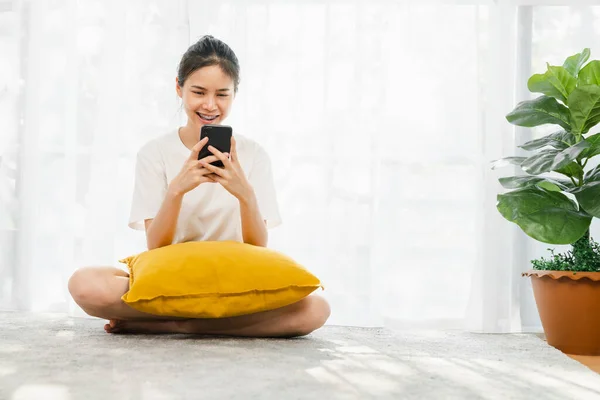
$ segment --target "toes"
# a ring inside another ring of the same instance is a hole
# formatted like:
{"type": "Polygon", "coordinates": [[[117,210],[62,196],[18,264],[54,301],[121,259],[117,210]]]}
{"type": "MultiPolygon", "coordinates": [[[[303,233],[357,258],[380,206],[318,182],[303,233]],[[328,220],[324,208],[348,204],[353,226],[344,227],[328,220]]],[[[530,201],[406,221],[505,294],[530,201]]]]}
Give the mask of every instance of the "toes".
{"type": "Polygon", "coordinates": [[[122,325],[121,321],[117,320],[109,320],[109,323],[105,324],[104,328],[107,333],[117,333],[119,332],[122,325]]]}
{"type": "Polygon", "coordinates": [[[120,331],[122,327],[122,321],[116,320],[110,320],[109,323],[111,333],[116,333],[120,331]]]}

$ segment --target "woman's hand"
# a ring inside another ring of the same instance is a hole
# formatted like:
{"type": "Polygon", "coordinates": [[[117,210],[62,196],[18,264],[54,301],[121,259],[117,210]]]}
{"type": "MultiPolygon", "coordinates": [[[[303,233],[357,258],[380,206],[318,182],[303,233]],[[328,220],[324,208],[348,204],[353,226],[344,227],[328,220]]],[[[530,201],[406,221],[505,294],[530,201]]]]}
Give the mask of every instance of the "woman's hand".
{"type": "Polygon", "coordinates": [[[246,177],[239,162],[236,149],[236,141],[232,136],[231,143],[231,158],[212,146],[208,147],[209,151],[214,154],[217,158],[223,162],[224,168],[217,167],[210,164],[211,160],[201,160],[200,165],[205,169],[209,170],[211,174],[210,179],[221,184],[225,189],[240,201],[248,200],[252,194],[253,190],[246,177]]]}
{"type": "Polygon", "coordinates": [[[210,163],[218,160],[217,156],[208,156],[201,160],[197,159],[200,151],[206,144],[209,138],[205,137],[194,146],[189,157],[184,164],[180,172],[171,182],[168,190],[173,194],[178,195],[182,195],[192,190],[203,183],[210,182],[215,182],[212,178],[212,172],[209,170],[203,167],[202,162],[210,163]]]}

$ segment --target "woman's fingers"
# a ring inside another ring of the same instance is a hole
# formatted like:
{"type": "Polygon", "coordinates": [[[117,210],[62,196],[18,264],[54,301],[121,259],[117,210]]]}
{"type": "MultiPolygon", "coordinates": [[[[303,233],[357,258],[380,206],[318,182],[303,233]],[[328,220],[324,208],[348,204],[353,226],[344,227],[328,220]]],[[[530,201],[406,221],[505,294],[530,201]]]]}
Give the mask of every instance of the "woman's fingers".
{"type": "Polygon", "coordinates": [[[221,161],[222,161],[225,167],[228,168],[232,165],[229,159],[226,154],[223,153],[210,144],[208,148],[211,153],[212,153],[221,161]]]}
{"type": "Polygon", "coordinates": [[[206,168],[203,167],[196,170],[197,171],[196,173],[200,176],[207,176],[211,174],[213,174],[213,172],[206,168]]]}
{"type": "Polygon", "coordinates": [[[198,159],[198,156],[201,149],[205,146],[208,141],[208,137],[205,137],[193,146],[193,147],[188,160],[190,161],[194,161],[198,159]]]}
{"type": "Polygon", "coordinates": [[[218,183],[224,186],[226,183],[227,182],[226,179],[219,176],[215,174],[211,174],[211,181],[214,182],[218,183]]]}
{"type": "Polygon", "coordinates": [[[221,177],[226,178],[227,176],[227,172],[224,168],[220,168],[210,164],[203,161],[200,161],[201,165],[206,169],[211,172],[221,177]]]}
{"type": "Polygon", "coordinates": [[[234,162],[236,162],[238,158],[237,159],[237,154],[236,141],[234,137],[232,137],[231,140],[231,160],[234,162]]]}
{"type": "Polygon", "coordinates": [[[218,158],[214,155],[210,156],[208,156],[200,160],[198,160],[197,159],[196,164],[198,167],[202,167],[202,162],[209,163],[211,163],[218,160],[218,158]]]}

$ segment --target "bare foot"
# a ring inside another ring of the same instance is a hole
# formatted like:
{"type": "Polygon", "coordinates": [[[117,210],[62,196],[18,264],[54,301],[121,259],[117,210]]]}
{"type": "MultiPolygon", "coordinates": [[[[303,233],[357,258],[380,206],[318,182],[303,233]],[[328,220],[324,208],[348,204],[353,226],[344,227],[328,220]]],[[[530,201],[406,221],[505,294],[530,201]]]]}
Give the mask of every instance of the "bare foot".
{"type": "Polygon", "coordinates": [[[108,324],[105,324],[104,328],[107,333],[119,334],[126,333],[145,333],[152,334],[185,333],[184,324],[184,320],[176,320],[178,321],[170,320],[110,320],[108,324]]]}
{"type": "Polygon", "coordinates": [[[110,319],[108,323],[104,325],[104,330],[108,333],[121,333],[121,328],[122,330],[125,321],[120,320],[110,319]]]}

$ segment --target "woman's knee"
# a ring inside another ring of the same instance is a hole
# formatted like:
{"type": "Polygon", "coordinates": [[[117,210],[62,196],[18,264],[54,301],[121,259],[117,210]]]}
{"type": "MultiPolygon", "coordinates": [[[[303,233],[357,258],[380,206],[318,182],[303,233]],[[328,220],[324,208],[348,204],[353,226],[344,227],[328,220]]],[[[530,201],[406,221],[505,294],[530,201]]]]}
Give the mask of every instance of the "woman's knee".
{"type": "Polygon", "coordinates": [[[298,303],[298,317],[294,319],[296,323],[294,329],[297,333],[297,336],[302,336],[307,335],[323,326],[329,317],[331,312],[328,302],[323,298],[319,296],[309,296],[298,303]]]}
{"type": "Polygon", "coordinates": [[[69,292],[76,303],[85,310],[88,309],[95,309],[110,306],[114,301],[114,296],[111,292],[106,275],[106,271],[100,271],[96,268],[92,267],[84,267],[75,271],[69,280],[68,285],[69,292]]]}

